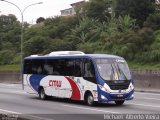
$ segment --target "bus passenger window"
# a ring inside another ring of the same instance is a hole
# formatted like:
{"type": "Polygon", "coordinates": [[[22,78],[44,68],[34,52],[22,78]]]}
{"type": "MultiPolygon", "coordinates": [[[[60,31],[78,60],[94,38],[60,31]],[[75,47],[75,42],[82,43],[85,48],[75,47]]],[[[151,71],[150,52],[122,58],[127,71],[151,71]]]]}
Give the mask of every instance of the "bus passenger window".
{"type": "Polygon", "coordinates": [[[42,74],[42,70],[43,72],[42,67],[42,60],[32,60],[32,74],[42,74]]]}
{"type": "Polygon", "coordinates": [[[55,67],[57,66],[53,66],[53,71],[52,75],[60,75],[59,71],[58,73],[58,68],[55,67]]]}
{"type": "Polygon", "coordinates": [[[74,76],[74,72],[75,72],[74,68],[75,60],[73,59],[66,59],[65,70],[66,71],[65,74],[67,76],[74,76]]]}
{"type": "Polygon", "coordinates": [[[83,71],[82,67],[83,69],[82,65],[83,67],[82,62],[83,59],[75,59],[75,71],[74,69],[75,73],[75,77],[81,77],[82,75],[82,69],[83,71]]]}
{"type": "Polygon", "coordinates": [[[65,76],[66,73],[65,68],[66,64],[65,60],[61,59],[56,59],[58,60],[54,60],[54,65],[53,69],[55,74],[62,76],[65,76]]]}
{"type": "Polygon", "coordinates": [[[43,70],[44,74],[51,75],[53,74],[53,69],[52,60],[46,60],[44,64],[44,72],[43,70]]]}
{"type": "Polygon", "coordinates": [[[32,70],[31,72],[32,68],[31,70],[32,67],[31,60],[25,60],[24,63],[24,74],[32,74],[32,70]]]}

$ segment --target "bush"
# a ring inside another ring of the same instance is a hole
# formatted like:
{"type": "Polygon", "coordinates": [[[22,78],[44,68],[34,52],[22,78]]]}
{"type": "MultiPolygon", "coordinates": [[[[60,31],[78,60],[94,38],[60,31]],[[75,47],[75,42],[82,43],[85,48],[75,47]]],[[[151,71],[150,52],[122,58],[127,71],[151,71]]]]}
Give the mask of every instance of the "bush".
{"type": "Polygon", "coordinates": [[[157,13],[153,14],[149,15],[149,16],[145,22],[144,21],[144,26],[147,27],[149,27],[153,29],[154,30],[158,30],[160,27],[160,13],[157,13]]]}
{"type": "Polygon", "coordinates": [[[12,64],[20,64],[21,60],[21,54],[17,53],[16,55],[15,53],[13,60],[12,59],[12,64]]]}
{"type": "Polygon", "coordinates": [[[11,64],[14,57],[14,55],[12,51],[8,50],[3,50],[1,51],[0,52],[0,65],[2,65],[11,64]]]}
{"type": "Polygon", "coordinates": [[[78,48],[77,49],[86,53],[90,53],[88,54],[94,53],[100,49],[99,43],[97,42],[93,43],[87,42],[83,44],[80,44],[78,48]]]}
{"type": "Polygon", "coordinates": [[[38,54],[42,54],[44,50],[46,50],[50,44],[50,40],[46,37],[36,36],[37,37],[33,37],[24,43],[24,47],[25,55],[29,56],[28,55],[38,54]]]}

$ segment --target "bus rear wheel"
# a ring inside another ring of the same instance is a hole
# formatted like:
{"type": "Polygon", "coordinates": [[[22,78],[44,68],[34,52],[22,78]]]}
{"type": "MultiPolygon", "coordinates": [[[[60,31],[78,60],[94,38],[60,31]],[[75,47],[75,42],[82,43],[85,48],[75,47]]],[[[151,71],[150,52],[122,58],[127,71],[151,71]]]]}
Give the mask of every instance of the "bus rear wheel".
{"type": "Polygon", "coordinates": [[[39,93],[39,98],[43,100],[46,100],[47,98],[47,94],[46,96],[45,92],[43,88],[40,88],[39,93]]]}
{"type": "Polygon", "coordinates": [[[92,94],[90,93],[88,93],[85,98],[85,103],[90,106],[93,106],[94,104],[94,99],[92,94]]]}
{"type": "Polygon", "coordinates": [[[123,105],[124,101],[125,100],[121,100],[119,101],[115,101],[116,105],[123,105]]]}

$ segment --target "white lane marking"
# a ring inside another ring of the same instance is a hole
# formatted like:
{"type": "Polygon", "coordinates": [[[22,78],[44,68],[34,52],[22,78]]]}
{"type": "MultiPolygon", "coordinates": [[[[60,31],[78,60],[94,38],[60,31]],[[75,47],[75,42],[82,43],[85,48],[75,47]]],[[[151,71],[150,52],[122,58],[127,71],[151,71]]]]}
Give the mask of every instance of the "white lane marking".
{"type": "Polygon", "coordinates": [[[147,94],[160,96],[160,94],[158,93],[150,93],[144,92],[146,93],[142,92],[135,92],[135,94],[147,94]]]}
{"type": "Polygon", "coordinates": [[[160,108],[160,106],[147,105],[143,104],[136,104],[132,103],[129,105],[134,105],[147,107],[153,107],[160,108]]]}
{"type": "Polygon", "coordinates": [[[12,111],[1,109],[0,110],[2,112],[14,114],[20,114],[22,113],[12,111]]]}
{"type": "Polygon", "coordinates": [[[83,109],[95,111],[107,113],[120,114],[120,112],[116,112],[103,110],[96,109],[83,107],[76,106],[68,105],[61,105],[64,106],[74,108],[83,109]]]}
{"type": "Polygon", "coordinates": [[[155,100],[159,101],[160,99],[154,98],[145,98],[143,99],[155,100]]]}

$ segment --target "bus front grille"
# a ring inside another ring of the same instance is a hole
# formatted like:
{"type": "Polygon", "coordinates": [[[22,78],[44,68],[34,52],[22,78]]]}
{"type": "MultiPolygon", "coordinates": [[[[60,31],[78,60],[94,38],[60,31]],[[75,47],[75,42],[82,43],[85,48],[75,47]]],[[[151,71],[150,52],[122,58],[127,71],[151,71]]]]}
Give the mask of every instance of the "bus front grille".
{"type": "Polygon", "coordinates": [[[107,83],[110,88],[110,89],[115,90],[123,90],[128,89],[130,82],[130,80],[115,80],[117,81],[113,80],[115,81],[111,80],[113,81],[107,81],[107,83]]]}

